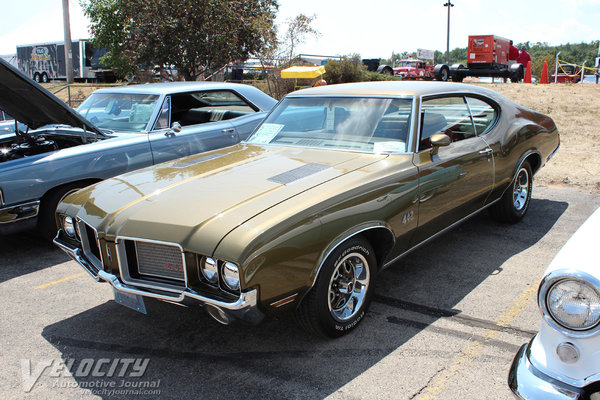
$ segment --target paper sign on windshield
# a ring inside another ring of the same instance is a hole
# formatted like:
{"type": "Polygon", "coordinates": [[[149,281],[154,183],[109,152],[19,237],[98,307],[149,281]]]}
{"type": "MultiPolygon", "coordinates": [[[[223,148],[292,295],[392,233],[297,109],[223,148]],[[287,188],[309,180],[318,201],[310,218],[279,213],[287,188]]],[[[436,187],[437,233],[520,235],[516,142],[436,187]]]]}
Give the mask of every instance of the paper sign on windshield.
{"type": "Polygon", "coordinates": [[[378,142],[374,144],[374,153],[390,153],[405,152],[406,146],[404,142],[396,141],[387,141],[385,142],[378,142]]]}
{"type": "Polygon", "coordinates": [[[260,143],[264,144],[268,143],[281,131],[284,126],[283,124],[264,123],[254,134],[251,139],[251,143],[260,143]]]}

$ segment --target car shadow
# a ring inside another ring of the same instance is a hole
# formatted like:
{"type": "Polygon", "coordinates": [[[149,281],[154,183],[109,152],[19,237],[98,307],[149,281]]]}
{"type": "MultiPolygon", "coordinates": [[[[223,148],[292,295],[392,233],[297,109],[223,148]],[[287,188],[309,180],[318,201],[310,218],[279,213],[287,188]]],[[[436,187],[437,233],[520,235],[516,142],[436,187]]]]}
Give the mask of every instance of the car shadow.
{"type": "Polygon", "coordinates": [[[40,234],[34,230],[8,235],[0,235],[0,283],[24,275],[61,263],[68,261],[70,258],[52,243],[42,238],[40,234]]]}
{"type": "MultiPolygon", "coordinates": [[[[528,216],[518,225],[501,225],[482,213],[402,259],[380,274],[371,310],[361,325],[350,334],[335,340],[328,340],[311,336],[298,328],[292,316],[268,320],[257,326],[251,326],[240,323],[228,326],[219,325],[201,310],[184,308],[153,300],[147,300],[148,315],[140,314],[110,301],[44,328],[41,335],[61,353],[63,361],[75,360],[75,366],[83,359],[150,359],[143,377],[125,377],[130,387],[146,386],[160,391],[160,397],[177,399],[197,397],[216,399],[243,398],[324,398],[359,376],[441,317],[458,311],[453,308],[490,275],[502,273],[501,266],[509,258],[530,247],[546,235],[567,208],[568,203],[533,198],[528,216]],[[419,314],[417,319],[404,319],[391,316],[395,309],[388,304],[419,314]],[[490,257],[490,248],[494,248],[494,257],[490,257]]],[[[80,388],[98,381],[123,385],[123,378],[113,376],[95,377],[83,374],[73,374],[80,388]]],[[[120,397],[94,392],[101,397],[120,397]]],[[[147,391],[145,398],[159,396],[147,391]]]]}

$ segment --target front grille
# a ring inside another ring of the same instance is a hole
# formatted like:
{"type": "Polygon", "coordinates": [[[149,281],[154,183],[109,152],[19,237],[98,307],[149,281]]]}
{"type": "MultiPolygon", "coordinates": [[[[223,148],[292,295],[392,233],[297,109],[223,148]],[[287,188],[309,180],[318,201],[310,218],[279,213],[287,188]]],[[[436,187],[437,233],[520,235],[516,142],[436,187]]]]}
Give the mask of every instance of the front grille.
{"type": "Polygon", "coordinates": [[[89,225],[85,224],[85,227],[88,240],[89,251],[99,260],[101,259],[99,246],[98,245],[98,240],[97,236],[96,231],[92,229],[89,225]]]}
{"type": "Polygon", "coordinates": [[[180,248],[176,246],[158,243],[141,241],[135,241],[135,251],[137,262],[138,271],[141,277],[145,275],[176,280],[181,281],[185,281],[185,277],[183,255],[180,248]]]}
{"type": "Polygon", "coordinates": [[[82,249],[85,256],[90,263],[99,270],[103,268],[102,258],[100,250],[98,243],[98,237],[97,233],[93,228],[83,221],[78,220],[77,225],[78,231],[81,241],[82,249]]]}

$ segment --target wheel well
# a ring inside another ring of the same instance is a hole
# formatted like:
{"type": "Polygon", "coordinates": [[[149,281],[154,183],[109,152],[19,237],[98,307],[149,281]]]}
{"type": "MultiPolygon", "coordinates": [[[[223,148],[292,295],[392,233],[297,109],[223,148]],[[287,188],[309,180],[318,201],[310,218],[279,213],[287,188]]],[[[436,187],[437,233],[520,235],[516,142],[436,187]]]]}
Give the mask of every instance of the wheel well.
{"type": "Polygon", "coordinates": [[[50,189],[42,196],[41,200],[42,204],[46,198],[52,193],[68,185],[77,184],[81,184],[83,187],[88,186],[101,181],[101,179],[97,179],[92,178],[88,179],[83,179],[81,180],[64,183],[58,186],[56,186],[50,189]]]}
{"type": "Polygon", "coordinates": [[[533,153],[526,157],[526,159],[530,164],[533,174],[537,172],[541,165],[541,159],[540,155],[536,153],[533,153]]]}
{"type": "Polygon", "coordinates": [[[389,73],[393,74],[393,68],[387,65],[382,65],[377,68],[377,72],[382,74],[389,73]]]}
{"type": "Polygon", "coordinates": [[[379,270],[384,265],[385,259],[391,250],[393,246],[394,242],[394,236],[392,232],[385,228],[381,227],[382,228],[375,228],[364,231],[359,234],[364,237],[370,243],[374,250],[377,263],[379,270]]]}

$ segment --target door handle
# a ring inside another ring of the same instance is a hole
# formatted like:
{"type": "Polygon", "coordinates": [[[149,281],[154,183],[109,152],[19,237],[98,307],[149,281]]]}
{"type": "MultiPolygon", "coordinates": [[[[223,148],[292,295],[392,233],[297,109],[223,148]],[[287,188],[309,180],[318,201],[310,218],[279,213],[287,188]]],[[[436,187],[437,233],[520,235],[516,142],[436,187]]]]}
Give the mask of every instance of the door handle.
{"type": "Polygon", "coordinates": [[[233,128],[229,128],[227,129],[223,129],[221,132],[224,134],[233,134],[235,133],[235,129],[233,128]]]}
{"type": "Polygon", "coordinates": [[[494,151],[490,148],[486,148],[486,149],[479,151],[479,154],[489,154],[493,152],[494,151]]]}

